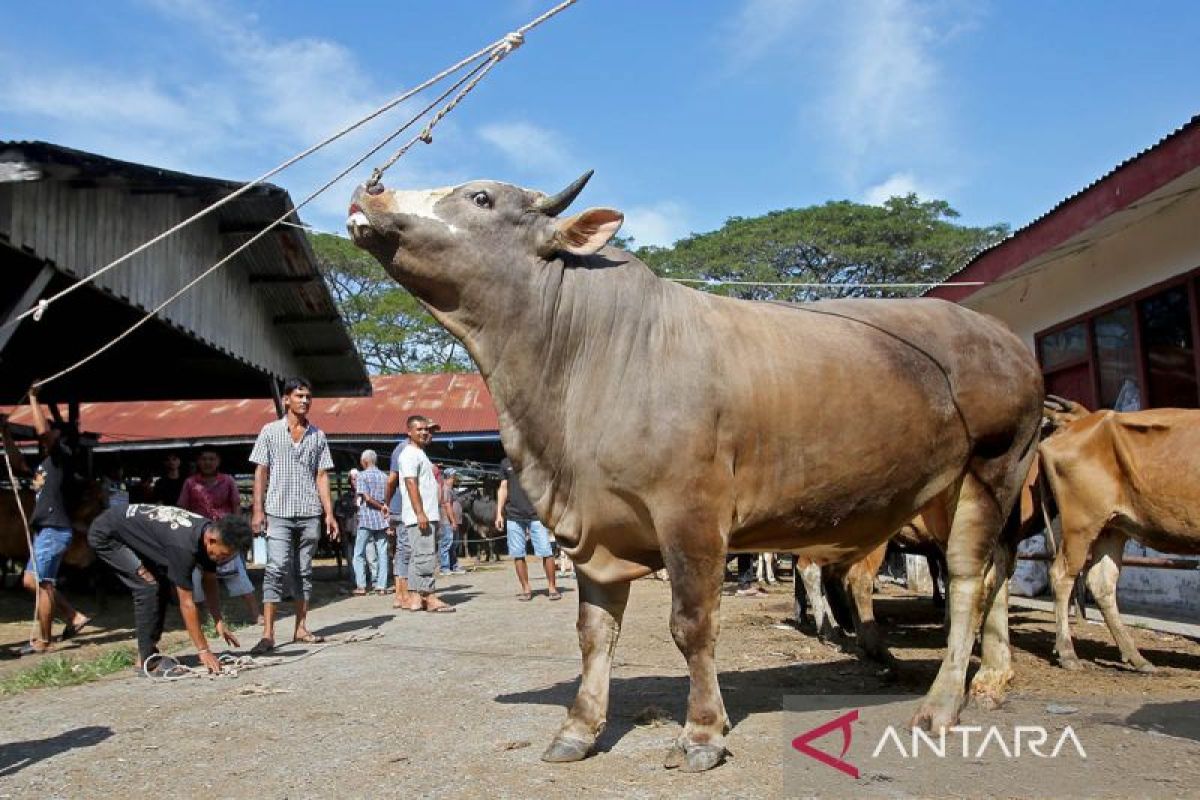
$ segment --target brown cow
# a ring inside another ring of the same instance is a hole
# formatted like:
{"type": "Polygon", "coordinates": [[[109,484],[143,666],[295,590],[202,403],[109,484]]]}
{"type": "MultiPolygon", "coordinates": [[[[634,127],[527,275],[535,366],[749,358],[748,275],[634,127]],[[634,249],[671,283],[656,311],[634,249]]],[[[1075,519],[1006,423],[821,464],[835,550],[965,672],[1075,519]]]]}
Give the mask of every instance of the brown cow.
{"type": "Polygon", "coordinates": [[[1121,652],[1123,661],[1139,671],[1152,672],[1155,667],[1141,655],[1121,621],[1115,597],[1126,539],[1130,538],[1162,552],[1200,555],[1200,411],[1168,408],[1124,413],[1105,411],[1089,413],[1079,405],[1051,397],[1046,415],[1057,429],[1039,445],[1040,458],[1062,521],[1062,542],[1051,570],[1056,612],[1056,648],[1061,665],[1068,669],[1080,669],[1071,636],[1067,612],[1073,583],[1091,556],[1094,562],[1087,572],[1086,582],[1121,652]]]}
{"type": "Polygon", "coordinates": [[[686,725],[665,764],[703,771],[723,760],[728,723],[714,660],[726,552],[797,552],[825,561],[848,561],[870,552],[917,512],[945,533],[951,579],[949,646],[937,678],[912,723],[942,729],[953,725],[966,698],[966,674],[981,609],[988,608],[982,661],[971,690],[990,697],[1001,694],[1009,672],[1006,644],[995,637],[992,619],[1008,612],[984,593],[984,576],[1035,449],[1042,397],[1041,375],[1029,348],[1000,322],[951,303],[928,299],[828,301],[809,305],[754,303],[700,292],[660,278],[629,253],[605,246],[623,222],[619,211],[600,208],[557,219],[586,183],[585,176],[554,197],[489,180],[418,193],[361,187],[353,195],[348,227],[355,242],[373,254],[465,346],[483,374],[496,407],[503,444],[535,508],[577,566],[583,674],[576,701],[543,759],[568,762],[586,757],[606,721],[611,663],[632,580],[665,566],[672,580],[671,632],[688,665],[691,681],[686,725]]]}

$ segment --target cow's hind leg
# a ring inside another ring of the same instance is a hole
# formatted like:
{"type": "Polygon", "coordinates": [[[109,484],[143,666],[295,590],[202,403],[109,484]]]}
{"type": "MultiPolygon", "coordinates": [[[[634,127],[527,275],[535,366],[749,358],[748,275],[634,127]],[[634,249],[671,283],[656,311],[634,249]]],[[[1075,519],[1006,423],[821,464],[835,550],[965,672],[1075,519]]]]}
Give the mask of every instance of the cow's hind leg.
{"type": "Polygon", "coordinates": [[[886,552],[886,545],[881,545],[866,557],[856,563],[848,570],[845,583],[853,600],[854,622],[855,632],[859,645],[866,656],[885,665],[890,673],[894,674],[898,667],[897,661],[888,648],[881,627],[874,617],[873,598],[875,578],[886,552]]]}
{"type": "Polygon", "coordinates": [[[629,582],[601,586],[580,572],[577,576],[579,603],[577,629],[582,657],[582,674],[580,686],[566,720],[541,758],[549,762],[567,762],[581,760],[588,754],[605,725],[608,706],[612,660],[630,590],[629,582]]]}
{"type": "Polygon", "coordinates": [[[695,548],[686,553],[673,547],[667,554],[667,568],[671,579],[672,601],[670,627],[674,640],[687,661],[690,677],[687,719],[684,729],[669,752],[664,765],[668,768],[682,767],[684,771],[695,772],[711,769],[721,763],[726,755],[725,734],[729,725],[718,682],[715,660],[715,648],[720,626],[719,609],[725,562],[724,552],[706,556],[695,548]]]}
{"type": "Polygon", "coordinates": [[[1116,600],[1116,594],[1126,537],[1118,531],[1106,530],[1097,540],[1093,547],[1093,564],[1087,572],[1087,585],[1102,613],[1106,623],[1121,652],[1122,660],[1134,669],[1146,673],[1156,672],[1155,668],[1138,650],[1126,627],[1122,623],[1116,600]]]}
{"type": "Polygon", "coordinates": [[[998,706],[1002,701],[1008,686],[1014,676],[1012,668],[1008,619],[1009,596],[1008,585],[1015,563],[1015,550],[999,541],[995,547],[992,564],[985,579],[985,611],[982,640],[981,665],[971,684],[971,695],[981,707],[990,709],[998,706]]]}
{"type": "Polygon", "coordinates": [[[947,563],[950,578],[948,603],[950,622],[947,650],[935,681],[911,722],[912,726],[927,728],[937,733],[955,725],[966,696],[966,676],[984,601],[984,575],[1013,497],[1000,497],[972,471],[964,477],[955,507],[948,540],[947,563]]]}

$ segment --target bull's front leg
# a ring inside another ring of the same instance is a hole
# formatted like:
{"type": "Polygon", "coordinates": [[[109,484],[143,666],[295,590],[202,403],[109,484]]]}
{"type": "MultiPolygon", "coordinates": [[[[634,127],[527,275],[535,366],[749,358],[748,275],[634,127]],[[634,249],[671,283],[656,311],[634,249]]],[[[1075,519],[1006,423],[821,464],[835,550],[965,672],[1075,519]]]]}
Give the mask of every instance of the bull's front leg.
{"type": "Polygon", "coordinates": [[[687,661],[690,675],[690,686],[686,724],[667,756],[664,764],[668,769],[679,767],[688,772],[704,771],[719,765],[726,755],[725,736],[729,723],[718,684],[715,660],[715,649],[720,627],[719,607],[725,566],[725,553],[722,545],[718,552],[704,553],[699,542],[692,541],[690,548],[670,548],[666,562],[671,581],[672,599],[670,627],[674,640],[687,661]]]}
{"type": "Polygon", "coordinates": [[[582,676],[579,690],[566,720],[541,758],[549,762],[568,762],[581,760],[588,755],[605,725],[609,699],[611,664],[630,590],[629,582],[607,585],[601,585],[588,578],[582,571],[576,570],[579,601],[577,628],[582,658],[582,676]]]}

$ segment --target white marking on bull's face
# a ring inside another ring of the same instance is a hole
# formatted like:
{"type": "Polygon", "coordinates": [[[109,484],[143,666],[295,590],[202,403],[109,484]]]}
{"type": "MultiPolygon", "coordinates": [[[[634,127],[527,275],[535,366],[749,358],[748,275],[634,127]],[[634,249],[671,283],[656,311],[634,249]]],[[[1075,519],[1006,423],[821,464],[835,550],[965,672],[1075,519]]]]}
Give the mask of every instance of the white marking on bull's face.
{"type": "Polygon", "coordinates": [[[459,233],[460,229],[439,216],[435,210],[436,204],[453,191],[452,187],[422,191],[407,191],[395,190],[390,193],[390,211],[397,213],[429,219],[440,223],[455,234],[459,233]]]}

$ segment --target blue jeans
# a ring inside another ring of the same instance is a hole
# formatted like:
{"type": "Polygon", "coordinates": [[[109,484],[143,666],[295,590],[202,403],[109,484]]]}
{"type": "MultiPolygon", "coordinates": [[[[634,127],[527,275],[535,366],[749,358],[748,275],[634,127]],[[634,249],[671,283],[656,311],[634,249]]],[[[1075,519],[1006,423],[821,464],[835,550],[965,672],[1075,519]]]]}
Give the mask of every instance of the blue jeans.
{"type": "Polygon", "coordinates": [[[366,555],[368,548],[373,548],[376,555],[374,580],[375,588],[379,590],[387,590],[387,533],[386,529],[373,530],[359,527],[355,534],[352,564],[357,589],[366,589],[366,555]]]}
{"type": "Polygon", "coordinates": [[[33,573],[35,564],[37,577],[40,583],[54,584],[65,554],[72,541],[73,531],[69,528],[43,527],[37,532],[33,541],[33,552],[25,570],[26,572],[33,573]]]}
{"type": "Polygon", "coordinates": [[[456,537],[455,529],[447,522],[443,521],[439,525],[439,537],[438,548],[440,569],[444,575],[457,567],[457,554],[454,546],[456,537]]]}
{"type": "Polygon", "coordinates": [[[506,520],[506,530],[509,556],[513,558],[524,558],[526,554],[526,533],[528,533],[535,555],[544,558],[553,556],[548,530],[540,521],[506,520]]]}

